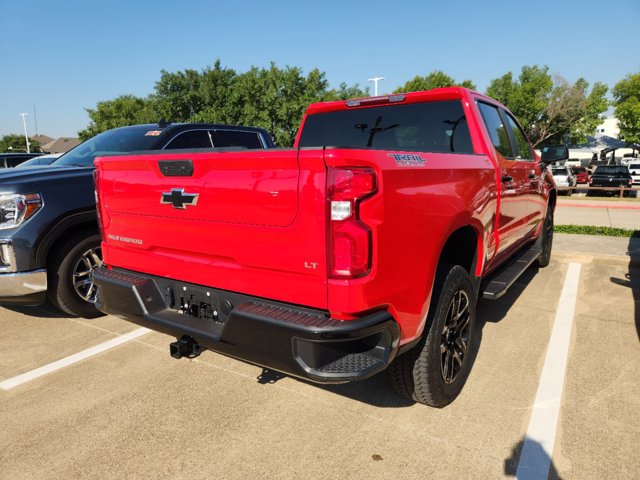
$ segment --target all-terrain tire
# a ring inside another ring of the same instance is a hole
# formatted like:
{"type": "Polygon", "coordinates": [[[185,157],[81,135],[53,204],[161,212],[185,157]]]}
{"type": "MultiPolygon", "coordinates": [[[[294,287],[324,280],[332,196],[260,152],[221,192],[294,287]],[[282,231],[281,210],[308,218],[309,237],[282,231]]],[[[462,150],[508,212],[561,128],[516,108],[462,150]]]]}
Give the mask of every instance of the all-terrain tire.
{"type": "Polygon", "coordinates": [[[476,320],[476,297],[467,272],[463,267],[456,265],[442,265],[438,270],[425,330],[419,343],[413,348],[396,359],[388,368],[392,383],[399,394],[420,403],[440,408],[450,404],[460,393],[468,377],[477,354],[481,338],[481,329],[476,320]],[[452,319],[464,309],[457,325],[452,319]],[[460,327],[459,336],[455,338],[456,326],[460,327]],[[462,361],[459,365],[456,356],[462,361]],[[461,348],[466,344],[466,349],[461,348]]]}
{"type": "Polygon", "coordinates": [[[540,235],[536,242],[536,246],[541,249],[542,252],[536,261],[539,268],[544,268],[548,266],[550,262],[553,240],[554,218],[554,212],[550,204],[547,209],[547,212],[540,235]]]}
{"type": "Polygon", "coordinates": [[[56,245],[50,257],[47,270],[48,280],[48,296],[53,305],[64,312],[74,316],[93,318],[105,315],[96,308],[94,295],[90,295],[92,283],[78,287],[89,300],[84,299],[74,286],[74,282],[90,280],[91,274],[87,272],[92,269],[93,265],[101,264],[101,257],[99,253],[101,239],[100,235],[90,230],[82,230],[66,238],[56,245]],[[97,253],[100,263],[94,258],[97,253]]]}

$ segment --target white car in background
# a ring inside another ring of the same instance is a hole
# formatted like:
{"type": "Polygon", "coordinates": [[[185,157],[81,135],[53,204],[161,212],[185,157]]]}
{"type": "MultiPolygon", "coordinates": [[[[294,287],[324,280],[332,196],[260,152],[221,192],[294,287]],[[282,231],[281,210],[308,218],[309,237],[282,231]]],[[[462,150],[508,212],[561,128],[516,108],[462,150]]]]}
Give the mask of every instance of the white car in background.
{"type": "Polygon", "coordinates": [[[628,165],[629,171],[631,175],[632,179],[633,185],[640,185],[640,162],[635,161],[637,162],[629,163],[628,165]]]}
{"type": "Polygon", "coordinates": [[[561,166],[563,167],[556,167],[552,168],[552,174],[557,187],[559,188],[559,192],[565,191],[568,196],[570,196],[572,192],[571,190],[562,190],[565,188],[572,187],[576,187],[577,183],[577,179],[569,167],[561,166]]]}

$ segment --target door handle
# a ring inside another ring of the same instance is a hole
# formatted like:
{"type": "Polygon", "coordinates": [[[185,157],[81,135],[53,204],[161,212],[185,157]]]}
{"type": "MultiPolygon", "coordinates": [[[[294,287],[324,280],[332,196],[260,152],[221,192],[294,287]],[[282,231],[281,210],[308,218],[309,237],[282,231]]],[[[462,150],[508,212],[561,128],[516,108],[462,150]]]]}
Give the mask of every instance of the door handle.
{"type": "Polygon", "coordinates": [[[513,182],[513,177],[508,175],[503,175],[501,179],[503,183],[513,182]]]}

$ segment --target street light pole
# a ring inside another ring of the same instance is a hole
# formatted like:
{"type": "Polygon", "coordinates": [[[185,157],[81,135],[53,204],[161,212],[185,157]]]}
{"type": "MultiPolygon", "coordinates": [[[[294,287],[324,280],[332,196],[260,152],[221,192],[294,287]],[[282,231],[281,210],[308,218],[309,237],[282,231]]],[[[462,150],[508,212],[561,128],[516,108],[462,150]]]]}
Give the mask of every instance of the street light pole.
{"type": "Polygon", "coordinates": [[[30,153],[30,145],[27,132],[26,119],[26,117],[27,113],[22,113],[18,115],[22,117],[24,130],[26,145],[27,149],[27,153],[30,153]]]}
{"type": "Polygon", "coordinates": [[[368,81],[370,81],[374,82],[374,96],[378,96],[378,82],[385,79],[385,77],[381,77],[377,76],[378,77],[369,78],[368,81]]]}

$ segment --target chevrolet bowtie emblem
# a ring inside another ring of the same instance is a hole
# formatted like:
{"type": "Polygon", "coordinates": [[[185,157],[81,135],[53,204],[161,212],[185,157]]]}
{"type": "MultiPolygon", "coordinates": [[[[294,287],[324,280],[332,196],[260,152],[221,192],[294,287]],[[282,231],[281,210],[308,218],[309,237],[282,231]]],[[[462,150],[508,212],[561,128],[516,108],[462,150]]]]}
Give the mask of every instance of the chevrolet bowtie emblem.
{"type": "Polygon", "coordinates": [[[196,206],[199,194],[194,194],[184,193],[184,189],[175,188],[168,192],[163,192],[161,196],[161,204],[171,204],[174,208],[179,209],[186,209],[186,205],[196,206]]]}

